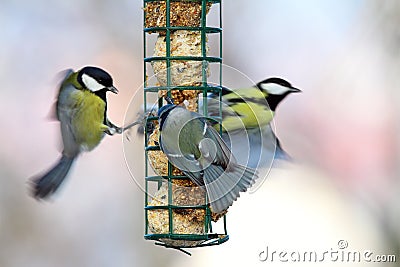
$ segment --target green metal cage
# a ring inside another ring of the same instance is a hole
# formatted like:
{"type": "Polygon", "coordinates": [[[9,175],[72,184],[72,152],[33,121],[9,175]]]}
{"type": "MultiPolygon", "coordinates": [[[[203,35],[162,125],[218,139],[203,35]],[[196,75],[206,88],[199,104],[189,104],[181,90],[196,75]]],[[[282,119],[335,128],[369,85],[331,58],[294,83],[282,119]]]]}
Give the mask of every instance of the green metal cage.
{"type": "MultiPolygon", "coordinates": [[[[144,24],[143,37],[144,59],[144,105],[146,109],[151,94],[157,94],[161,90],[166,90],[168,95],[171,96],[171,90],[200,90],[203,94],[203,115],[208,116],[206,95],[210,92],[218,93],[221,100],[222,80],[222,27],[221,0],[144,0],[144,24]],[[171,56],[171,34],[178,30],[195,31],[201,33],[201,56],[171,56]],[[203,63],[201,68],[202,78],[201,83],[197,86],[192,86],[173,85],[171,81],[171,61],[195,61],[203,63]],[[200,24],[195,26],[188,26],[172,25],[171,20],[171,4],[178,2],[195,3],[201,5],[200,24]],[[165,35],[165,40],[166,52],[165,56],[147,56],[147,48],[148,43],[147,38],[152,34],[161,32],[165,35]],[[165,25],[146,25],[146,5],[156,3],[165,5],[165,25]],[[149,63],[153,62],[165,62],[166,66],[166,84],[162,86],[148,84],[149,63]],[[212,56],[207,55],[207,39],[209,35],[219,36],[219,54],[212,56]],[[219,23],[216,27],[207,25],[207,6],[218,7],[217,13],[219,17],[219,23]],[[208,82],[207,69],[210,64],[218,64],[218,81],[212,85],[208,82]]],[[[149,145],[149,129],[145,128],[145,208],[145,239],[157,241],[157,245],[178,249],[186,253],[183,248],[201,247],[206,246],[217,245],[226,242],[229,238],[227,231],[226,219],[225,215],[216,223],[223,224],[223,229],[222,233],[213,233],[213,223],[211,219],[211,211],[207,202],[207,197],[205,193],[206,204],[202,205],[182,206],[173,205],[172,200],[172,181],[187,178],[186,176],[174,176],[172,172],[173,166],[168,162],[168,176],[149,175],[149,168],[151,168],[148,157],[150,151],[160,150],[159,146],[149,145]],[[179,234],[174,232],[174,211],[184,209],[198,209],[204,211],[204,234],[179,234]],[[157,234],[149,231],[149,222],[148,218],[149,212],[156,210],[164,210],[168,211],[169,232],[157,234]],[[158,206],[152,206],[149,204],[151,196],[149,192],[150,185],[155,183],[157,188],[160,189],[161,185],[168,181],[168,205],[158,206]],[[174,240],[181,241],[178,245],[174,245],[174,240]]],[[[158,119],[156,116],[150,116],[147,121],[154,121],[158,119]]],[[[163,104],[164,100],[161,98],[157,101],[160,108],[163,104]]],[[[221,120],[221,107],[220,109],[220,116],[212,119],[221,120]]]]}

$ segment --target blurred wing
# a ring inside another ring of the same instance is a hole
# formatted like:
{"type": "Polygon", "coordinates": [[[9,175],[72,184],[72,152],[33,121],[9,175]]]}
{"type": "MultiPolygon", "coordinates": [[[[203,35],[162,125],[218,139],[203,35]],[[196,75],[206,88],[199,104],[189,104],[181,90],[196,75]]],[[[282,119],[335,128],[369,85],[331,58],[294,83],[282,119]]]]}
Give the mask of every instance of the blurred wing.
{"type": "Polygon", "coordinates": [[[46,118],[53,121],[56,120],[60,120],[58,119],[57,110],[57,99],[52,105],[49,112],[48,111],[48,116],[47,114],[46,118]]]}
{"type": "MultiPolygon", "coordinates": [[[[222,98],[222,117],[232,116],[236,115],[236,114],[233,109],[229,107],[229,99],[234,98],[239,98],[239,96],[233,91],[225,87],[222,87],[222,92],[221,90],[222,98]]],[[[216,93],[212,93],[207,96],[208,111],[208,115],[211,116],[219,116],[219,110],[220,106],[219,99],[219,95],[216,93]]],[[[200,106],[200,110],[202,110],[202,101],[199,106],[200,106]]]]}
{"type": "Polygon", "coordinates": [[[74,72],[73,69],[67,69],[62,71],[61,70],[58,74],[57,72],[56,78],[59,83],[59,85],[60,87],[62,83],[74,72]]]}
{"type": "MultiPolygon", "coordinates": [[[[58,84],[57,88],[60,90],[61,87],[64,82],[73,72],[73,70],[71,69],[67,69],[63,71],[62,71],[57,74],[55,79],[56,79],[58,84]]],[[[53,104],[49,113],[49,114],[48,118],[52,120],[59,120],[57,112],[58,101],[56,98],[56,100],[53,104]]]]}
{"type": "MultiPolygon", "coordinates": [[[[53,84],[57,84],[57,97],[51,106],[48,113],[45,118],[52,121],[59,121],[58,113],[57,108],[58,104],[58,100],[57,100],[60,89],[65,80],[73,73],[73,69],[68,69],[57,73],[52,82],[53,84]]],[[[59,150],[63,150],[63,146],[60,142],[59,146],[59,150]]]]}
{"type": "Polygon", "coordinates": [[[81,91],[77,89],[71,84],[64,86],[60,92],[58,99],[57,106],[57,115],[59,120],[61,124],[61,129],[63,140],[64,147],[64,151],[69,157],[75,156],[79,153],[80,147],[75,138],[72,123],[72,118],[74,117],[77,110],[76,103],[77,103],[77,99],[81,93],[81,91]]]}

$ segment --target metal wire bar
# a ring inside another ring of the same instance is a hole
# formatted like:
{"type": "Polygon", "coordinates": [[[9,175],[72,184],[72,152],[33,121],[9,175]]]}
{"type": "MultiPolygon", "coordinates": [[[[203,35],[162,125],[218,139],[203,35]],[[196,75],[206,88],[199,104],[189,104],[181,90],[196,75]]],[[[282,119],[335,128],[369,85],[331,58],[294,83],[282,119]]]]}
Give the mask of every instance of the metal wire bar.
{"type": "MultiPolygon", "coordinates": [[[[156,26],[146,27],[146,14],[145,12],[143,22],[145,26],[143,30],[144,80],[144,105],[147,113],[147,94],[152,94],[157,93],[161,90],[165,90],[168,97],[171,97],[171,90],[177,90],[181,91],[190,90],[197,90],[203,93],[203,114],[206,118],[208,114],[207,103],[207,94],[210,93],[218,94],[220,101],[222,98],[222,21],[221,0],[186,0],[183,2],[201,3],[201,13],[199,26],[190,27],[188,26],[171,26],[171,3],[181,2],[183,0],[143,0],[144,6],[149,3],[160,3],[165,4],[165,26],[156,26]],[[200,56],[171,56],[171,35],[177,30],[199,32],[201,37],[201,51],[200,56]],[[171,64],[180,61],[196,61],[201,62],[201,72],[202,78],[199,86],[176,86],[172,84],[171,64]],[[166,84],[163,86],[148,86],[147,67],[146,63],[152,63],[154,62],[165,62],[166,70],[166,84]],[[165,47],[166,51],[165,56],[148,56],[146,53],[147,35],[159,32],[165,33],[165,47]],[[219,27],[211,27],[207,25],[207,8],[210,3],[219,5],[219,27]],[[219,54],[215,56],[211,56],[207,55],[207,37],[209,34],[214,35],[219,35],[219,54]],[[208,68],[211,63],[219,64],[219,81],[215,84],[209,84],[207,80],[208,68]]],[[[184,180],[189,178],[183,175],[173,175],[173,166],[168,162],[168,170],[166,176],[150,175],[148,168],[150,163],[148,159],[148,153],[152,151],[157,151],[161,148],[157,145],[149,145],[148,129],[145,126],[145,142],[144,146],[145,154],[145,214],[145,239],[160,241],[155,244],[170,248],[174,248],[190,255],[191,254],[181,248],[190,248],[217,245],[226,242],[229,238],[227,231],[226,216],[223,217],[224,234],[213,234],[211,215],[212,215],[208,202],[207,194],[204,193],[206,201],[203,205],[174,205],[173,200],[172,184],[174,180],[184,180]],[[174,233],[174,212],[185,209],[204,210],[204,234],[180,234],[174,233]],[[148,216],[148,211],[164,210],[168,212],[168,233],[159,234],[149,233],[148,216]],[[164,181],[168,181],[168,198],[167,205],[149,205],[149,183],[157,183],[159,189],[164,181]],[[200,241],[196,243],[176,245],[172,245],[164,240],[195,241],[200,241]]],[[[219,115],[208,119],[220,121],[222,117],[221,105],[219,115]]],[[[147,121],[154,121],[158,119],[156,116],[148,116],[147,121]]],[[[158,103],[158,107],[163,106],[163,99],[159,98],[158,103]]]]}

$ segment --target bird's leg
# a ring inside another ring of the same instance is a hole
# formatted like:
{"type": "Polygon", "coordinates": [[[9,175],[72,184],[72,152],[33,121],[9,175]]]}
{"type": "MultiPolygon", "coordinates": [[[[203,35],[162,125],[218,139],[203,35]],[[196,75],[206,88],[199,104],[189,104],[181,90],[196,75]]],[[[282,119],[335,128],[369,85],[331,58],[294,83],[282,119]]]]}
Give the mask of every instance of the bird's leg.
{"type": "Polygon", "coordinates": [[[124,131],[123,130],[122,128],[115,125],[107,119],[106,122],[106,127],[108,127],[105,131],[105,133],[109,135],[120,134],[124,131]]]}
{"type": "Polygon", "coordinates": [[[139,118],[135,121],[123,127],[119,127],[111,123],[107,118],[106,125],[108,128],[105,130],[106,134],[112,135],[117,134],[121,134],[125,131],[137,125],[144,127],[147,122],[147,118],[150,116],[155,116],[154,112],[156,111],[152,110],[144,114],[143,113],[138,116],[139,118]]]}
{"type": "Polygon", "coordinates": [[[151,116],[156,116],[157,113],[156,110],[152,109],[151,110],[145,113],[143,112],[138,113],[138,115],[137,120],[131,123],[126,126],[122,127],[121,130],[123,132],[127,130],[128,130],[134,126],[139,125],[143,130],[146,126],[149,127],[145,124],[152,123],[147,119],[151,116]]]}
{"type": "Polygon", "coordinates": [[[111,135],[117,134],[121,134],[125,131],[136,125],[143,125],[144,123],[144,121],[142,120],[138,120],[131,123],[124,127],[119,127],[115,125],[110,122],[108,122],[107,129],[105,130],[106,134],[111,135]]]}
{"type": "Polygon", "coordinates": [[[119,134],[123,132],[122,131],[120,127],[114,126],[116,127],[108,127],[105,131],[105,133],[112,136],[113,135],[117,133],[119,134]]]}

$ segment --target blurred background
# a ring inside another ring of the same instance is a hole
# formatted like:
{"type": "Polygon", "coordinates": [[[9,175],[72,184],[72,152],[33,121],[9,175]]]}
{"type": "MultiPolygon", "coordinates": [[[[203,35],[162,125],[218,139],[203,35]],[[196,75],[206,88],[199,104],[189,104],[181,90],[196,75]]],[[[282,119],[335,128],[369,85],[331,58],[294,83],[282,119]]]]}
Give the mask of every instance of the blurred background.
{"type": "MultiPolygon", "coordinates": [[[[191,258],[177,251],[165,249],[143,239],[144,228],[143,193],[133,180],[126,166],[121,137],[107,137],[93,152],[82,155],[74,166],[59,194],[50,202],[38,202],[28,195],[28,178],[50,167],[58,159],[60,147],[59,124],[48,118],[56,95],[56,73],[67,68],[78,69],[86,65],[100,66],[112,74],[120,94],[108,96],[108,116],[115,124],[123,124],[126,108],[142,83],[142,1],[77,0],[61,1],[38,0],[34,1],[2,0],[0,4],[0,114],[2,124],[0,158],[0,266],[177,266],[257,265],[284,266],[294,262],[260,261],[259,254],[266,249],[280,251],[337,251],[339,239],[348,242],[348,251],[371,251],[375,254],[394,254],[400,262],[400,208],[400,72],[400,2],[396,0],[306,0],[302,1],[284,0],[223,1],[223,62],[241,71],[256,82],[270,76],[283,77],[302,90],[302,94],[292,95],[280,105],[275,120],[278,135],[285,149],[296,159],[295,163],[283,163],[272,171],[263,186],[255,193],[242,195],[229,211],[228,222],[229,241],[221,246],[193,249],[191,258]]],[[[318,264],[322,266],[364,266],[365,263],[332,262],[328,260],[318,264]]],[[[400,266],[393,263],[368,263],[368,266],[400,266]]],[[[143,162],[138,142],[138,163],[143,162]]],[[[133,173],[142,173],[141,165],[133,173]]],[[[296,261],[295,266],[309,266],[296,261]]]]}

